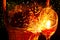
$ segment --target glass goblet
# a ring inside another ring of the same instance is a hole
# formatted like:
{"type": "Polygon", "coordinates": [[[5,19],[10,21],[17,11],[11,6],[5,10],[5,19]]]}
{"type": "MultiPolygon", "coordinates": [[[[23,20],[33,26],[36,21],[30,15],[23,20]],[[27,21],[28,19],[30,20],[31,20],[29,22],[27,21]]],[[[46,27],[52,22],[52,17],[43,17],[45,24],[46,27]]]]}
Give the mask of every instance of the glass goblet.
{"type": "Polygon", "coordinates": [[[49,7],[47,7],[43,9],[41,13],[41,24],[44,26],[41,26],[45,29],[42,30],[42,34],[45,35],[46,39],[46,40],[50,40],[50,38],[55,32],[57,28],[58,22],[58,16],[56,12],[51,8],[49,7]],[[43,15],[42,16],[42,14],[43,14],[43,15]]]}

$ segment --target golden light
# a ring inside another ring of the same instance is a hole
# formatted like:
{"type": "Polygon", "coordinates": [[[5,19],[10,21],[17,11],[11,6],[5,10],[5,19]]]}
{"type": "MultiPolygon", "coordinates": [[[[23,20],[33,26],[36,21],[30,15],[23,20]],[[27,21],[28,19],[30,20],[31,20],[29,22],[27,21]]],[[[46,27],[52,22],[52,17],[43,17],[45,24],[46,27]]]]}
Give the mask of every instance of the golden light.
{"type": "Polygon", "coordinates": [[[49,19],[46,24],[46,28],[48,29],[52,28],[50,27],[51,23],[49,19]]]}
{"type": "MultiPolygon", "coordinates": [[[[14,25],[16,24],[16,25],[21,25],[23,23],[22,28],[20,28],[20,26],[19,27],[15,27],[16,29],[19,29],[19,33],[17,33],[18,31],[16,33],[19,34],[20,32],[21,31],[21,34],[23,30],[26,33],[26,32],[30,32],[33,33],[34,35],[32,35],[30,36],[29,40],[31,40],[33,38],[33,40],[37,40],[38,38],[37,37],[39,34],[36,33],[43,33],[49,36],[50,33],[52,35],[54,32],[55,29],[54,29],[55,25],[58,23],[58,19],[57,16],[54,10],[52,9],[52,7],[50,6],[50,0],[48,0],[46,1],[46,6],[44,7],[42,5],[39,5],[39,4],[37,5],[36,3],[32,3],[32,5],[29,4],[29,5],[23,5],[23,4],[17,5],[14,8],[8,11],[8,16],[10,16],[8,18],[10,17],[11,21],[10,23],[12,22],[12,24],[14,24],[14,25]],[[15,13],[18,14],[18,15],[17,15],[18,17],[14,18],[14,15],[15,13]],[[23,13],[21,14],[22,16],[21,17],[19,13],[23,13]],[[17,18],[18,20],[16,20],[17,18]],[[18,12],[20,12],[18,13],[18,12]],[[20,23],[18,24],[18,23],[20,23]],[[19,16],[18,16],[19,15],[19,16]],[[19,16],[20,16],[20,17],[19,16]],[[23,21],[22,20],[23,20],[23,21]],[[57,21],[56,21],[57,20],[57,21]],[[35,35],[35,36],[34,36],[35,35]]],[[[3,3],[4,6],[3,6],[4,10],[6,10],[5,6],[6,7],[6,4],[3,3]]],[[[17,39],[22,37],[19,37],[19,35],[17,36],[17,39]]],[[[29,36],[30,34],[27,35],[29,36]]],[[[13,29],[14,27],[12,27],[13,29]]],[[[22,38],[24,38],[23,36],[22,38]]],[[[10,24],[9,27],[10,27],[10,24]]],[[[23,34],[21,35],[22,36],[23,34]]],[[[14,36],[14,35],[13,35],[14,36]]]]}
{"type": "MultiPolygon", "coordinates": [[[[29,10],[29,13],[31,16],[29,16],[29,19],[26,19],[29,20],[29,24],[27,24],[29,26],[26,28],[26,30],[32,32],[32,33],[42,32],[42,30],[49,29],[51,28],[51,26],[54,22],[53,22],[50,20],[50,17],[53,19],[54,11],[53,11],[51,6],[49,6],[49,2],[50,0],[47,0],[47,2],[46,2],[46,7],[44,8],[41,5],[38,5],[38,8],[39,10],[37,11],[37,13],[35,13],[35,14],[38,14],[39,13],[38,17],[37,17],[34,15],[34,12],[30,10],[33,10],[33,8],[31,9],[31,8],[26,8],[25,6],[24,7],[22,5],[19,5],[19,6],[17,5],[14,7],[15,8],[14,10],[13,9],[11,11],[10,10],[8,15],[11,17],[11,16],[13,16],[13,15],[15,12],[21,12],[24,11],[26,9],[26,10],[29,10]],[[49,12],[50,11],[50,12],[49,12]]],[[[31,4],[34,5],[34,4],[31,4]]],[[[35,9],[36,9],[36,6],[35,9]]],[[[36,10],[35,10],[36,11],[36,10]]]]}

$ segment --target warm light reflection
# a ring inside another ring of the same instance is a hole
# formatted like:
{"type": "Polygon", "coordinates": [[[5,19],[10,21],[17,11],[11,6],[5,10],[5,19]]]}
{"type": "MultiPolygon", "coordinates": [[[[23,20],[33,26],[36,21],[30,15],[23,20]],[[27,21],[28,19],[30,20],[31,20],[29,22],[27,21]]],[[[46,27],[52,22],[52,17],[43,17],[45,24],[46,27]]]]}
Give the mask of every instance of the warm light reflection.
{"type": "Polygon", "coordinates": [[[49,19],[46,24],[46,28],[49,29],[50,29],[50,28],[51,23],[49,19]]]}
{"type": "MultiPolygon", "coordinates": [[[[42,32],[42,30],[45,30],[45,29],[50,29],[52,24],[56,24],[53,22],[57,19],[54,18],[55,11],[54,10],[52,10],[51,6],[49,6],[49,2],[50,2],[50,0],[47,0],[47,2],[46,2],[47,4],[46,4],[46,8],[44,8],[41,5],[38,5],[38,8],[34,7],[34,4],[32,4],[32,8],[29,7],[27,8],[28,7],[22,6],[22,5],[17,5],[14,7],[15,9],[13,9],[11,11],[10,10],[8,16],[12,17],[16,12],[22,12],[26,10],[29,10],[29,13],[31,16],[29,16],[29,19],[26,20],[29,20],[29,24],[25,24],[25,25],[28,25],[28,27],[26,28],[26,30],[32,32],[32,33],[42,32]],[[32,10],[34,10],[33,8],[35,8],[35,10],[37,13],[34,13],[32,10]],[[38,14],[39,13],[38,17],[35,16],[34,14],[38,14]],[[38,9],[38,11],[36,11],[38,9]],[[53,19],[53,21],[51,19],[53,19]],[[52,17],[50,18],[50,17],[52,17]]],[[[26,16],[24,18],[26,17],[26,16]]],[[[36,5],[35,5],[36,6],[36,5]]]]}
{"type": "MultiPolygon", "coordinates": [[[[33,21],[30,20],[30,23],[27,29],[27,30],[32,32],[33,33],[42,32],[42,30],[50,29],[54,27],[51,27],[55,24],[57,19],[56,20],[56,15],[54,9],[53,11],[51,7],[47,7],[45,8],[41,11],[39,17],[38,15],[38,20],[34,22],[34,18],[33,21]]],[[[31,17],[33,18],[35,17],[31,17]]]]}
{"type": "MultiPolygon", "coordinates": [[[[12,24],[14,24],[14,26],[17,25],[17,26],[15,27],[16,29],[19,29],[19,31],[16,30],[16,31],[14,30],[16,33],[17,34],[17,37],[16,38],[17,38],[17,40],[19,40],[25,38],[25,40],[27,40],[27,37],[30,35],[29,40],[32,40],[33,39],[33,40],[38,40],[38,37],[41,32],[42,34],[46,35],[47,37],[51,36],[55,32],[55,29],[57,26],[56,25],[58,23],[58,18],[57,17],[58,15],[56,15],[57,13],[52,9],[52,7],[50,6],[50,0],[47,0],[45,8],[43,8],[41,5],[38,5],[35,3],[33,4],[32,2],[30,6],[29,5],[23,5],[23,4],[17,5],[14,8],[8,11],[8,19],[9,19],[9,22],[11,24],[11,22],[12,22],[12,24]],[[31,32],[31,33],[34,33],[31,35],[29,33],[26,32],[31,32]],[[19,26],[19,25],[24,24],[22,25],[22,28],[20,28],[21,26],[19,26]],[[20,33],[23,33],[21,36],[20,33]],[[28,34],[24,34],[24,32],[28,34]],[[14,15],[17,17],[15,18],[14,15]],[[17,15],[15,15],[16,13],[17,15]],[[18,28],[17,26],[19,26],[18,28]],[[25,35],[27,35],[26,37],[25,35]],[[18,20],[15,20],[18,19],[18,20]],[[20,12],[18,13],[18,12],[20,12]],[[21,16],[21,15],[23,15],[21,16]],[[9,18],[9,17],[11,17],[9,18]],[[10,22],[10,21],[12,21],[10,22]],[[13,21],[15,21],[13,22],[13,21]],[[20,24],[18,25],[18,24],[20,24]],[[20,32],[20,31],[22,31],[20,32]],[[25,31],[23,32],[23,31],[25,31]],[[21,14],[20,13],[21,13],[21,14]],[[20,15],[19,14],[20,14],[20,15]],[[18,15],[19,15],[19,16],[18,15]],[[22,20],[23,20],[23,21],[22,20]],[[57,21],[56,21],[57,20],[57,21]],[[39,33],[39,34],[38,34],[39,33]],[[19,34],[19,35],[18,34],[19,34]],[[24,34],[24,35],[23,34],[24,34]],[[22,36],[23,36],[23,37],[22,36]],[[25,36],[25,37],[24,36],[25,36]]],[[[7,10],[5,8],[6,7],[6,4],[4,4],[5,2],[3,3],[4,6],[3,6],[4,10],[7,10]]],[[[14,28],[13,26],[11,30],[14,28]]],[[[15,34],[11,38],[13,38],[13,37],[15,34]]],[[[10,27],[13,25],[9,26],[10,27]]],[[[14,32],[12,31],[12,32],[14,32]]],[[[3,0],[4,1],[4,0],[3,0]]],[[[6,1],[6,0],[5,1],[6,1]]],[[[9,9],[9,8],[8,8],[9,9]]]]}

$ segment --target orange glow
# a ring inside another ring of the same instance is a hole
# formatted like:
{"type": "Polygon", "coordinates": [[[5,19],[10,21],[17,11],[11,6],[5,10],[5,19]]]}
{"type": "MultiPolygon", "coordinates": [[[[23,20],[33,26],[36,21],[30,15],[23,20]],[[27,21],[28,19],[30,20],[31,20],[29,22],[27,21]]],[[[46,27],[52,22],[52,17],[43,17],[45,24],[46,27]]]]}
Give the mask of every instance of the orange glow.
{"type": "Polygon", "coordinates": [[[46,2],[46,6],[50,6],[50,0],[47,0],[46,2]]]}
{"type": "MultiPolygon", "coordinates": [[[[14,24],[14,26],[17,24],[18,25],[18,24],[21,25],[21,24],[24,24],[22,25],[22,28],[20,28],[21,26],[18,27],[12,27],[12,25],[9,24],[9,25],[7,24],[9,27],[7,27],[8,31],[11,31],[11,32],[9,32],[9,36],[11,37],[9,39],[11,39],[11,40],[14,38],[14,40],[16,39],[16,40],[28,40],[29,39],[29,40],[37,40],[38,39],[39,35],[41,33],[48,36],[52,35],[55,32],[58,23],[58,16],[57,13],[52,9],[52,7],[50,6],[50,0],[46,0],[46,7],[44,8],[42,7],[42,5],[36,3],[32,3],[28,5],[25,5],[25,4],[19,4],[19,5],[15,5],[14,8],[11,9],[11,10],[8,10],[8,15],[7,16],[8,16],[8,20],[13,22],[14,21],[14,23],[11,24],[14,24]],[[14,15],[15,13],[17,14],[16,18],[15,17],[14,15]],[[21,13],[21,15],[18,14],[21,13]],[[27,26],[25,26],[26,24],[27,26]],[[18,13],[18,12],[20,12],[18,13]],[[21,15],[23,15],[21,16],[21,15]],[[21,21],[21,20],[23,20],[21,21]],[[28,22],[26,23],[26,22],[28,22]],[[19,15],[19,16],[18,15],[19,15]],[[13,20],[12,20],[13,19],[13,20]],[[16,19],[17,19],[17,20],[16,19]],[[19,22],[19,23],[18,23],[19,22]],[[14,23],[15,23],[15,24],[14,23]],[[24,26],[23,25],[24,25],[24,26]],[[17,30],[16,29],[17,29],[17,30]],[[16,36],[16,37],[15,37],[16,36]]],[[[3,7],[4,7],[4,11],[6,7],[6,0],[3,0],[3,7]]],[[[8,22],[11,23],[11,22],[8,22]]],[[[8,8],[9,9],[9,8],[8,8]]],[[[7,19],[7,18],[6,18],[7,19]]]]}
{"type": "MultiPolygon", "coordinates": [[[[32,32],[33,33],[42,32],[42,30],[48,29],[52,28],[52,24],[53,26],[56,22],[56,16],[55,18],[56,14],[54,13],[56,13],[51,7],[50,5],[49,7],[49,4],[50,0],[47,0],[46,4],[47,6],[48,7],[44,8],[43,7],[38,5],[38,9],[39,9],[36,14],[40,13],[39,14],[38,17],[35,16],[33,12],[33,11],[30,10],[33,10],[33,8],[28,8],[30,7],[27,8],[26,6],[18,5],[17,4],[14,8],[16,9],[12,9],[11,12],[10,10],[8,15],[11,17],[13,16],[15,12],[25,12],[23,11],[27,10],[31,11],[29,13],[32,15],[30,16],[29,17],[29,24],[25,24],[29,26],[25,29],[28,31],[32,32]],[[52,20],[53,20],[53,21],[52,22],[52,20]]],[[[37,10],[34,10],[34,12],[35,11],[37,10]]],[[[34,8],[36,9],[36,7],[34,8]]],[[[34,7],[34,4],[33,5],[34,7]]],[[[27,18],[27,20],[28,20],[28,19],[27,18]]]]}
{"type": "Polygon", "coordinates": [[[3,10],[6,11],[6,0],[3,0],[3,10]]]}
{"type": "Polygon", "coordinates": [[[55,14],[56,12],[52,9],[50,8],[52,7],[48,7],[44,8],[40,13],[40,16],[38,16],[38,19],[40,19],[35,22],[30,21],[29,28],[28,26],[27,30],[32,32],[33,33],[42,32],[42,30],[49,29],[53,28],[53,24],[54,26],[57,22],[56,23],[57,19],[57,14],[55,14]],[[50,12],[49,13],[49,11],[50,11],[50,12]]]}

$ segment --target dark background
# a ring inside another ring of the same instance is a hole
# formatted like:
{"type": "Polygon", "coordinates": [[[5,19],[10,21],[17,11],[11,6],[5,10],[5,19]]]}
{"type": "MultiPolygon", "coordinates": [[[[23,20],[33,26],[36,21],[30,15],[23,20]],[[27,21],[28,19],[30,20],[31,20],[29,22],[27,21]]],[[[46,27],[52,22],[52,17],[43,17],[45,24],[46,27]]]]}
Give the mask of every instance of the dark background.
{"type": "MultiPolygon", "coordinates": [[[[51,0],[50,5],[52,5],[53,9],[57,12],[58,16],[58,25],[57,29],[55,33],[51,38],[51,40],[60,40],[60,0],[51,0]]],[[[2,6],[2,0],[0,0],[0,40],[8,40],[8,34],[4,24],[4,18],[2,6]]],[[[17,1],[13,0],[7,0],[7,2],[11,3],[15,2],[13,3],[18,4],[23,2],[27,3],[25,2],[29,1],[31,2],[31,0],[17,0],[19,1],[15,0],[17,1]]],[[[46,0],[37,0],[39,1],[35,0],[36,1],[41,4],[44,5],[45,5],[46,0]]],[[[45,38],[42,34],[39,38],[39,40],[45,40],[45,38]]]]}

